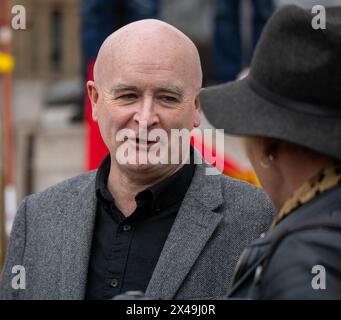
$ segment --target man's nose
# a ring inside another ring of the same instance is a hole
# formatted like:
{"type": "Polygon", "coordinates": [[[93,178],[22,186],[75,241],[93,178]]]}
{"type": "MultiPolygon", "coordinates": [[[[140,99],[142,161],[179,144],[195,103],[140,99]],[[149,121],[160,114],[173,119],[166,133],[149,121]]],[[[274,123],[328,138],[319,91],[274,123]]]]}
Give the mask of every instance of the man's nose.
{"type": "Polygon", "coordinates": [[[147,98],[142,99],[141,103],[137,111],[134,116],[134,120],[140,124],[142,122],[147,125],[148,129],[156,125],[159,121],[159,117],[157,113],[156,114],[156,110],[153,97],[145,97],[147,98]]]}

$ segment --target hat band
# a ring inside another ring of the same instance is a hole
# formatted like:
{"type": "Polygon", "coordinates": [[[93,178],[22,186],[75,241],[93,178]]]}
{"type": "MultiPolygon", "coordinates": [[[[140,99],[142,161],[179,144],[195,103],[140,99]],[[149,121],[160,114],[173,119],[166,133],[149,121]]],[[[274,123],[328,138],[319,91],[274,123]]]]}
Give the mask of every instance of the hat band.
{"type": "Polygon", "coordinates": [[[295,101],[282,96],[272,92],[266,88],[251,76],[249,75],[247,78],[247,83],[251,90],[252,90],[257,94],[263,98],[279,106],[290,110],[296,112],[304,113],[312,115],[327,117],[336,116],[338,117],[341,116],[341,110],[332,110],[328,107],[295,101]]]}

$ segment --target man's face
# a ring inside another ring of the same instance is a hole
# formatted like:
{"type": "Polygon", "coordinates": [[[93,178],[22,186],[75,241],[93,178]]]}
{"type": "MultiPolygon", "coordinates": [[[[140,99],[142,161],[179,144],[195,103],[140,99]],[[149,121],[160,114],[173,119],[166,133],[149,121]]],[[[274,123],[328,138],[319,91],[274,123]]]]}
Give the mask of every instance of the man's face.
{"type": "MultiPolygon", "coordinates": [[[[146,136],[154,129],[162,129],[167,133],[168,141],[168,152],[171,152],[170,137],[171,129],[191,129],[200,124],[200,107],[198,97],[198,89],[193,84],[192,80],[186,71],[185,61],[179,61],[178,57],[160,56],[152,52],[147,56],[145,52],[140,55],[136,53],[116,56],[108,65],[105,75],[99,85],[95,84],[95,90],[88,84],[89,92],[93,105],[93,118],[98,122],[102,137],[110,152],[112,161],[117,161],[116,152],[121,145],[129,143],[129,147],[135,149],[137,154],[146,153],[162,141],[154,141],[140,137],[141,124],[147,129],[146,136]],[[129,141],[117,141],[117,133],[124,129],[129,129],[133,131],[137,139],[129,139],[129,141]]],[[[134,170],[166,170],[167,164],[141,164],[138,160],[136,164],[125,164],[123,169],[134,170]]]]}

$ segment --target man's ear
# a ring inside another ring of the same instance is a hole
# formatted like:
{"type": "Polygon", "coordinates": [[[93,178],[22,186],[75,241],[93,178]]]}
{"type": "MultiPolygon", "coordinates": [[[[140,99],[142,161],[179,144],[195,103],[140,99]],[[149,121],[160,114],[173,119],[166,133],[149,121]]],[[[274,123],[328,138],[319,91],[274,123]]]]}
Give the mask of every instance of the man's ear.
{"type": "Polygon", "coordinates": [[[199,127],[201,122],[201,103],[198,95],[195,99],[195,103],[194,118],[194,124],[193,122],[194,127],[199,127]]]}
{"type": "Polygon", "coordinates": [[[97,122],[98,118],[98,111],[97,107],[98,97],[98,92],[95,86],[95,85],[94,81],[88,81],[87,84],[87,90],[89,98],[91,102],[92,108],[92,117],[95,122],[97,122]]]}

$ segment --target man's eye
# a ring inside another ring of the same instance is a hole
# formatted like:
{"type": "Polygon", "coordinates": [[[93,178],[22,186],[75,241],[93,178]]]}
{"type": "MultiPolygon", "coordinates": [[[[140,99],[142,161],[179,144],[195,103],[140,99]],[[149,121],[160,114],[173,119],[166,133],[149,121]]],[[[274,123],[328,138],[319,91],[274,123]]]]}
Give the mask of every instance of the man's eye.
{"type": "Polygon", "coordinates": [[[161,100],[168,103],[174,103],[178,101],[177,98],[176,98],[172,96],[161,96],[161,100]]]}
{"type": "Polygon", "coordinates": [[[132,93],[130,94],[125,94],[118,97],[119,99],[128,100],[133,100],[137,98],[137,95],[132,93]]]}

